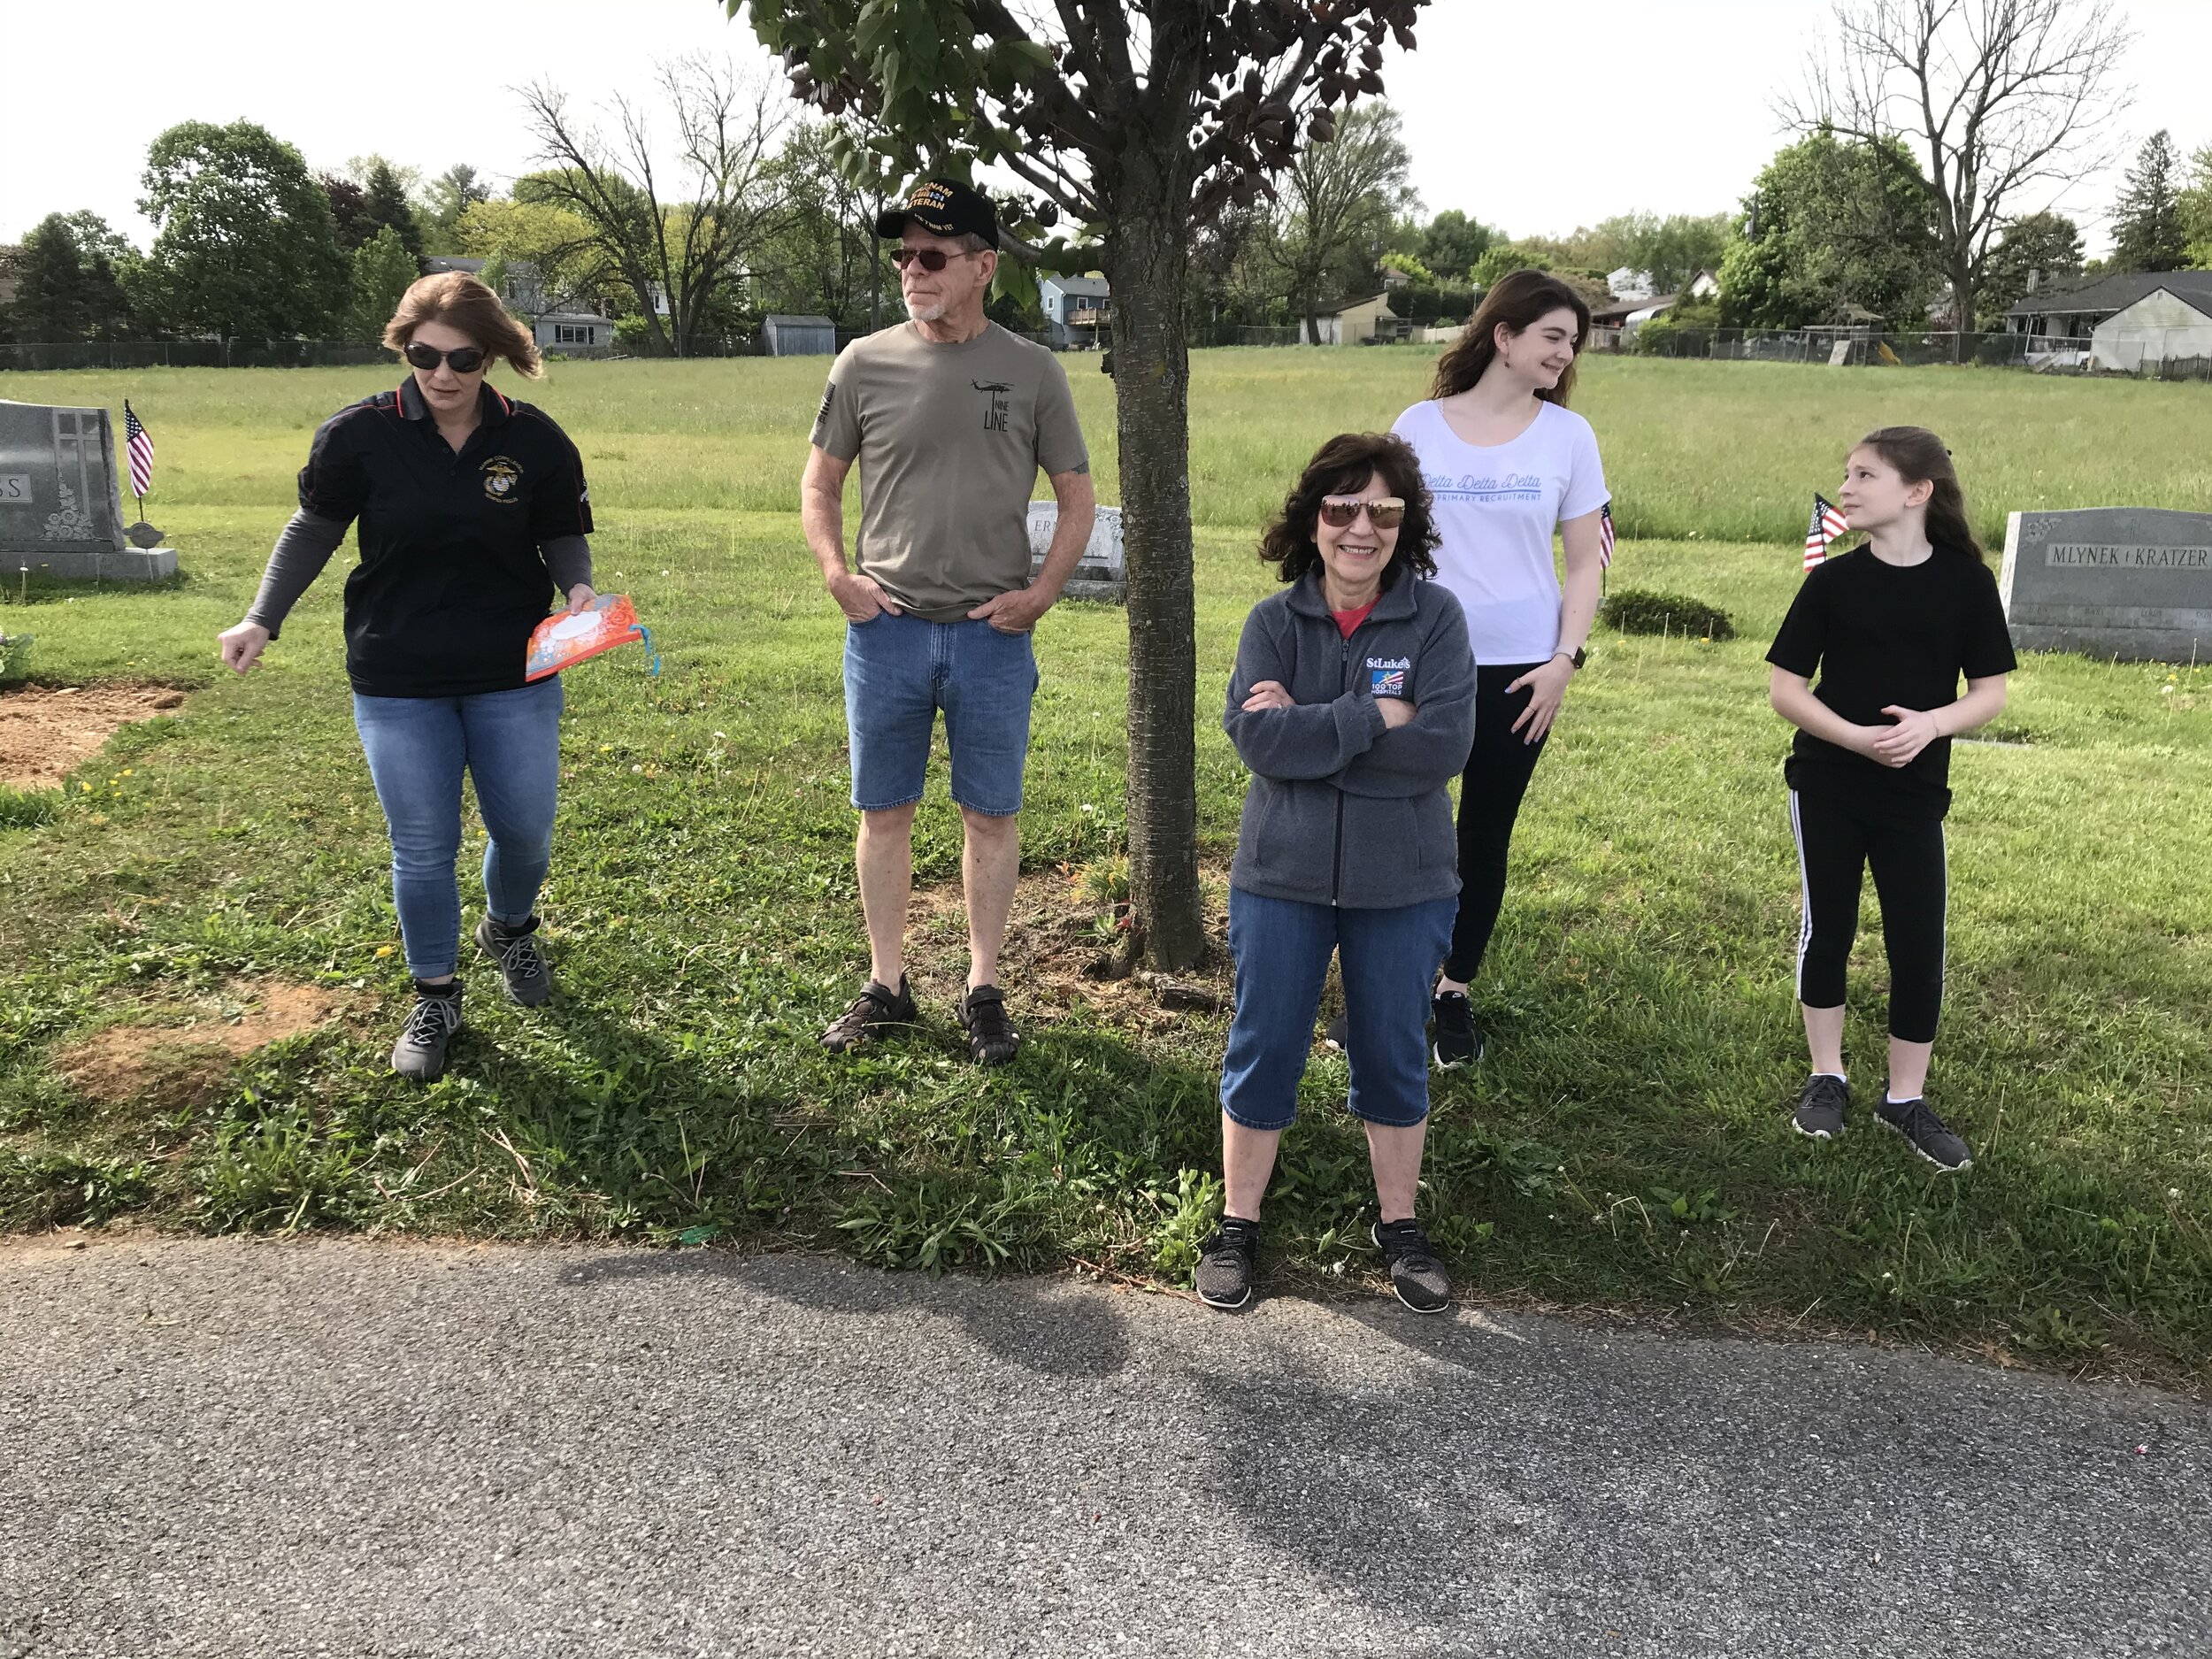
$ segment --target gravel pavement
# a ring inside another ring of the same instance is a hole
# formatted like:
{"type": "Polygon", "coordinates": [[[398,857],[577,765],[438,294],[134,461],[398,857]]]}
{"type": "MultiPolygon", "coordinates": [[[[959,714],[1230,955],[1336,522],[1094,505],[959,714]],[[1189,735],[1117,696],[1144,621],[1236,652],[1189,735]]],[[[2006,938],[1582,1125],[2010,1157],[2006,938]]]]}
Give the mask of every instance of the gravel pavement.
{"type": "Polygon", "coordinates": [[[1224,1317],[1186,1299],[1055,1280],[931,1281],[813,1257],[130,1238],[73,1249],[47,1240],[0,1244],[0,1659],[148,1655],[2068,1655],[2212,1654],[2212,1408],[2195,1401],[1848,1345],[1692,1340],[1471,1310],[1421,1321],[1388,1302],[1275,1300],[1224,1317]]]}

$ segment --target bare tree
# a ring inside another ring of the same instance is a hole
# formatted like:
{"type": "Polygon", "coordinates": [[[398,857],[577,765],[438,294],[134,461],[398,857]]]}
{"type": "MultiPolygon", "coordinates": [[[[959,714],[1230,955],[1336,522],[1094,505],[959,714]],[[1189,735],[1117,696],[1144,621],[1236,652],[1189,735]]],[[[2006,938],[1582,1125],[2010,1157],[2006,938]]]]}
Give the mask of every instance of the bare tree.
{"type": "Polygon", "coordinates": [[[1981,273],[2003,225],[2112,161],[2110,119],[2130,102],[2131,91],[2115,81],[2119,61],[2133,37],[2110,0],[1835,0],[1840,58],[1816,70],[1807,92],[1785,103],[1780,113],[1799,130],[1831,129],[1863,141],[1904,137],[1925,154],[1952,314],[1962,330],[1971,326],[1981,273]]]}
{"type": "Polygon", "coordinates": [[[1305,341],[1318,342],[1317,318],[1324,284],[1366,251],[1371,259],[1398,215],[1418,204],[1407,180],[1411,158],[1401,138],[1401,117],[1386,104],[1372,101],[1354,105],[1340,113],[1330,138],[1304,146],[1279,187],[1282,215],[1262,246],[1267,262],[1286,286],[1291,305],[1302,319],[1305,341]]]}
{"type": "Polygon", "coordinates": [[[764,83],[742,77],[728,64],[694,55],[660,65],[657,102],[673,125],[678,178],[665,181],[657,165],[661,149],[646,108],[619,96],[611,106],[620,133],[612,142],[572,117],[565,93],[541,81],[520,92],[542,157],[553,169],[529,180],[533,198],[567,209],[590,227],[593,245],[633,294],[656,347],[678,357],[693,355],[723,291],[749,274],[749,261],[773,236],[788,208],[788,172],[775,165],[790,107],[764,83]]]}

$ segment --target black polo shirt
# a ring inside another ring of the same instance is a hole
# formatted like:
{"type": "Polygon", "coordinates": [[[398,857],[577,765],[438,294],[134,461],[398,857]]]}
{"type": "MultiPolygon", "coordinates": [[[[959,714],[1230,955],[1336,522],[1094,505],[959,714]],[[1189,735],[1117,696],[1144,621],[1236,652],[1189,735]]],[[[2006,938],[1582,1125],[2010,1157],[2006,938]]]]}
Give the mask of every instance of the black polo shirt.
{"type": "Polygon", "coordinates": [[[553,585],[541,547],[555,538],[589,534],[593,526],[580,456],[570,440],[545,413],[482,385],[479,426],[457,454],[446,442],[411,376],[399,387],[342,410],[319,427],[299,480],[299,505],[320,518],[355,524],[361,560],[344,587],[348,673],[355,691],[377,697],[464,696],[523,686],[527,637],[548,612],[553,585]]]}

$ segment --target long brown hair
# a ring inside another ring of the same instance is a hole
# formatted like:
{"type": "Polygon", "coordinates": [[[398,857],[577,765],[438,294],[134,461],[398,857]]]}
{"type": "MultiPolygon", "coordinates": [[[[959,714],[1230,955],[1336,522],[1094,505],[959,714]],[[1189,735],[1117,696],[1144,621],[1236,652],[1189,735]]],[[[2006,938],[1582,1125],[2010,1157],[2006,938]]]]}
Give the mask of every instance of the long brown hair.
{"type": "Polygon", "coordinates": [[[1934,433],[1922,427],[1901,426],[1879,428],[1866,434],[1855,448],[1870,448],[1909,485],[1930,480],[1934,488],[1925,510],[1925,529],[1932,546],[1985,562],[1987,554],[1974,534],[1950,451],[1934,433]]]}
{"type": "Polygon", "coordinates": [[[1433,550],[1440,540],[1416,453],[1405,441],[1393,434],[1347,433],[1330,439],[1316,452],[1286,499],[1281,511],[1266,527],[1258,554],[1263,562],[1276,564],[1282,581],[1294,582],[1321,562],[1314,534],[1324,497],[1361,492],[1371,479],[1379,477],[1388,491],[1405,501],[1406,509],[1391,559],[1382,574],[1384,587],[1395,581],[1401,567],[1421,578],[1435,575],[1433,550]]]}
{"type": "MultiPolygon", "coordinates": [[[[1504,275],[1486,292],[1461,337],[1439,358],[1431,396],[1439,400],[1471,388],[1497,356],[1495,329],[1502,323],[1517,337],[1546,316],[1563,309],[1571,311],[1578,320],[1574,345],[1578,358],[1587,342],[1592,321],[1588,305],[1576,291],[1556,277],[1527,268],[1504,275]]],[[[1577,370],[1571,363],[1555,388],[1537,390],[1536,397],[1563,406],[1569,402],[1577,370]]]]}
{"type": "Polygon", "coordinates": [[[541,353],[531,334],[506,311],[493,289],[474,275],[457,270],[420,278],[407,288],[383,334],[384,346],[403,351],[419,326],[435,320],[465,334],[491,357],[503,357],[519,373],[534,379],[541,374],[541,353]]]}

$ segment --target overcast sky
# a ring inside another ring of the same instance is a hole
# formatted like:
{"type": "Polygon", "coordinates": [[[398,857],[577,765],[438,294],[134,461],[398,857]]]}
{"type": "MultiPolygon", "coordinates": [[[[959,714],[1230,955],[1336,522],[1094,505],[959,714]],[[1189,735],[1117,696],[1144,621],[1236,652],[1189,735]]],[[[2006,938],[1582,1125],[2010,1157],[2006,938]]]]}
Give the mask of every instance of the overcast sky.
{"type": "MultiPolygon", "coordinates": [[[[716,0],[544,0],[492,14],[473,35],[449,0],[388,0],[375,10],[286,0],[96,0],[96,4],[10,7],[0,110],[0,239],[13,241],[49,211],[92,208],[143,245],[151,233],[134,208],[148,142],[166,126],[187,119],[254,120],[297,146],[318,169],[374,150],[434,173],[459,160],[504,181],[535,160],[509,86],[547,77],[585,104],[649,87],[655,58],[700,49],[763,58],[749,31],[726,22],[716,0]]],[[[1402,112],[1417,187],[1429,213],[1455,207],[1516,234],[1565,232],[1620,211],[1706,212],[1732,209],[1781,139],[1771,104],[1824,35],[1829,0],[1582,0],[1558,7],[1556,34],[1517,22],[1529,9],[1498,0],[1435,0],[1423,15],[1420,50],[1387,65],[1388,96],[1402,112]]],[[[2125,150],[2163,126],[2185,153],[2212,140],[2203,71],[2212,61],[2212,0],[2118,0],[2140,35],[2125,66],[2137,101],[2119,123],[2125,150]]],[[[2102,247],[2103,219],[2119,184],[2116,169],[2061,203],[2102,247]]]]}

